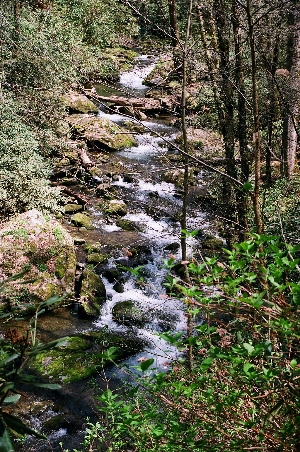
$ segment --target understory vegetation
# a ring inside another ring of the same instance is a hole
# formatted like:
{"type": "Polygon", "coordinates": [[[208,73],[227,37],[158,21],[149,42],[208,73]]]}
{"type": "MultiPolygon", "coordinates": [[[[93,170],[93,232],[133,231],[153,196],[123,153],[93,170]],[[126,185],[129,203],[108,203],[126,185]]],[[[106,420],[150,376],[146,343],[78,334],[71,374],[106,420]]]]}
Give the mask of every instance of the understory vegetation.
{"type": "MultiPolygon", "coordinates": [[[[179,278],[169,276],[168,281],[169,290],[182,298],[187,307],[188,323],[188,333],[163,334],[163,338],[182,352],[182,359],[174,363],[171,372],[159,373],[152,367],[153,359],[142,362],[138,369],[142,376],[132,375],[133,387],[114,393],[109,389],[97,397],[101,417],[99,423],[91,424],[87,430],[86,443],[93,447],[105,444],[108,451],[197,451],[240,451],[244,450],[285,451],[299,450],[299,379],[300,375],[298,342],[300,330],[299,313],[300,292],[299,277],[299,248],[282,244],[277,236],[253,235],[246,241],[234,246],[231,251],[226,250],[226,259],[208,258],[202,263],[192,262],[188,265],[193,285],[184,284],[179,278]]],[[[113,350],[109,350],[107,358],[113,360],[113,350]]],[[[168,263],[171,274],[174,263],[171,259],[168,263]]]]}

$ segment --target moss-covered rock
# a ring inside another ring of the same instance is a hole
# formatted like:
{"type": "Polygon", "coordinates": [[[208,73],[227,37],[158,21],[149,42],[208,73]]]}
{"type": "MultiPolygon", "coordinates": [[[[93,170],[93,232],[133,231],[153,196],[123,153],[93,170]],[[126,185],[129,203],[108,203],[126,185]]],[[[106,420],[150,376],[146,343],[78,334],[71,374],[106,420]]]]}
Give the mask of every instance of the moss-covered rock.
{"type": "Polygon", "coordinates": [[[87,215],[82,213],[77,213],[73,215],[71,219],[72,224],[78,227],[83,227],[87,229],[93,229],[92,222],[91,218],[87,215]]]}
{"type": "Polygon", "coordinates": [[[24,276],[14,283],[6,285],[0,295],[0,307],[10,309],[19,309],[23,312],[34,310],[37,303],[44,301],[53,296],[68,293],[73,295],[76,264],[76,258],[73,240],[70,235],[57,220],[45,217],[42,213],[36,210],[32,210],[18,216],[3,225],[0,231],[0,281],[24,272],[24,276]],[[23,278],[30,282],[21,284],[23,278]]]}
{"type": "Polygon", "coordinates": [[[87,255],[87,263],[92,264],[94,264],[107,263],[109,256],[106,254],[96,253],[94,252],[87,255]]]}
{"type": "Polygon", "coordinates": [[[127,212],[127,208],[126,203],[122,200],[121,200],[114,199],[109,201],[107,206],[104,209],[105,214],[110,215],[116,215],[125,216],[127,212]]]}
{"type": "Polygon", "coordinates": [[[75,204],[69,203],[71,204],[67,204],[64,206],[64,210],[66,214],[73,214],[79,212],[83,210],[83,206],[79,204],[75,204]]]}
{"type": "Polygon", "coordinates": [[[65,94],[63,97],[63,101],[65,104],[69,109],[70,113],[97,113],[98,111],[98,107],[90,100],[84,95],[76,92],[74,91],[70,91],[70,92],[65,94]]]}
{"type": "Polygon", "coordinates": [[[136,326],[143,327],[151,318],[150,312],[146,312],[140,307],[138,303],[130,300],[126,300],[128,301],[123,301],[115,305],[112,311],[113,319],[119,323],[130,326],[136,326]]]}
{"type": "Polygon", "coordinates": [[[38,354],[33,365],[34,369],[44,376],[48,377],[51,381],[68,383],[80,380],[94,374],[96,370],[92,363],[92,356],[88,351],[92,345],[86,338],[79,336],[76,336],[65,339],[67,340],[60,346],[43,352],[38,354]]]}
{"type": "Polygon", "coordinates": [[[49,350],[46,350],[38,354],[31,366],[36,372],[45,377],[53,383],[58,382],[69,383],[81,380],[94,375],[96,371],[111,363],[103,361],[101,354],[111,347],[115,347],[115,360],[121,360],[142,350],[145,345],[145,341],[139,338],[113,332],[105,329],[98,332],[91,332],[69,337],[59,346],[49,350]]]}
{"type": "Polygon", "coordinates": [[[79,314],[84,317],[96,317],[100,315],[100,311],[102,306],[106,299],[106,289],[104,284],[100,276],[93,272],[94,271],[86,267],[82,274],[82,282],[80,294],[79,307],[79,314]]]}
{"type": "Polygon", "coordinates": [[[128,219],[120,218],[119,217],[116,221],[116,225],[124,230],[128,231],[132,231],[141,230],[141,229],[135,222],[128,219]]]}
{"type": "Polygon", "coordinates": [[[222,239],[212,236],[207,236],[202,242],[202,248],[209,250],[219,250],[223,248],[224,246],[222,239]]]}
{"type": "Polygon", "coordinates": [[[131,147],[136,145],[136,141],[133,135],[126,133],[124,133],[125,129],[113,122],[105,118],[101,118],[88,115],[73,115],[69,117],[69,122],[74,133],[79,135],[84,138],[90,147],[100,149],[98,148],[114,150],[119,150],[131,147]]]}

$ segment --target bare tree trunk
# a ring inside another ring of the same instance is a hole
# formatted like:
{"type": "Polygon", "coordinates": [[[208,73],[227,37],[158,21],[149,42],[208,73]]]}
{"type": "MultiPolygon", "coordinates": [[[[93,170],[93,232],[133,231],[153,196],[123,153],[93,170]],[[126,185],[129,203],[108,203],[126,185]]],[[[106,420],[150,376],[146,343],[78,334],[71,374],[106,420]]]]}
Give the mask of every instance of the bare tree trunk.
{"type": "Polygon", "coordinates": [[[182,75],[181,66],[182,64],[180,46],[180,38],[178,24],[176,5],[176,0],[168,0],[169,16],[171,32],[171,41],[173,49],[174,74],[175,76],[182,75]]]}
{"type": "Polygon", "coordinates": [[[255,40],[253,19],[252,10],[252,0],[247,0],[246,9],[247,13],[249,38],[250,43],[251,61],[252,83],[253,124],[253,143],[255,159],[255,174],[254,191],[252,197],[257,233],[261,235],[263,228],[261,217],[259,200],[260,190],[261,168],[261,153],[260,130],[259,108],[257,78],[257,61],[255,45],[255,40]]]}
{"type": "MultiPolygon", "coordinates": [[[[248,138],[246,99],[246,93],[244,80],[241,39],[241,30],[239,16],[237,8],[236,0],[233,0],[232,5],[232,20],[235,49],[235,83],[237,88],[238,106],[238,119],[237,136],[239,143],[239,149],[241,160],[241,174],[240,178],[242,183],[249,181],[250,169],[250,158],[248,148],[248,138]]],[[[244,232],[246,228],[246,221],[247,197],[245,192],[241,190],[237,190],[236,193],[238,208],[238,219],[241,226],[240,239],[244,240],[244,232]]]]}
{"type": "MultiPolygon", "coordinates": [[[[182,86],[181,109],[182,133],[183,137],[184,163],[184,189],[182,210],[181,219],[181,227],[182,231],[181,236],[181,240],[182,260],[184,263],[187,259],[187,245],[186,240],[187,218],[188,192],[189,166],[189,155],[187,134],[186,113],[186,94],[187,72],[188,46],[188,42],[190,34],[191,21],[191,17],[193,4],[193,0],[190,0],[189,7],[186,30],[185,44],[184,45],[182,60],[182,86]]],[[[188,269],[186,264],[183,264],[185,271],[185,278],[188,282],[189,278],[188,269]]]]}
{"type": "Polygon", "coordinates": [[[279,54],[279,36],[277,36],[274,47],[273,54],[272,63],[270,69],[272,78],[270,84],[270,105],[268,111],[268,118],[267,137],[266,160],[266,182],[269,186],[272,182],[271,161],[271,152],[273,145],[273,124],[276,118],[276,105],[278,105],[277,92],[276,86],[274,82],[277,66],[279,54]]]}
{"type": "Polygon", "coordinates": [[[215,58],[212,57],[212,51],[214,54],[218,53],[218,47],[216,35],[215,36],[216,31],[211,20],[208,25],[212,34],[211,37],[211,44],[213,47],[213,49],[209,49],[209,45],[207,37],[205,24],[203,19],[202,8],[198,3],[197,8],[197,16],[200,32],[201,39],[203,46],[205,54],[205,60],[209,73],[209,75],[212,85],[216,107],[218,114],[219,124],[221,125],[224,119],[224,112],[222,104],[219,93],[218,81],[217,76],[217,72],[219,69],[219,61],[215,58]]]}
{"type": "Polygon", "coordinates": [[[295,168],[296,160],[297,140],[298,142],[297,132],[300,96],[300,15],[299,11],[300,5],[300,0],[295,0],[294,4],[295,8],[290,19],[291,23],[291,33],[288,40],[287,53],[287,68],[290,73],[288,79],[286,95],[288,96],[287,103],[286,101],[287,107],[284,120],[282,148],[282,174],[289,179],[293,177],[295,168]]]}
{"type": "MultiPolygon", "coordinates": [[[[224,141],[226,162],[226,173],[231,177],[235,179],[237,178],[236,164],[235,160],[234,151],[235,142],[234,93],[231,77],[230,68],[230,33],[228,28],[229,24],[226,15],[226,6],[224,0],[214,0],[213,4],[216,23],[217,25],[218,43],[220,59],[220,70],[222,79],[221,86],[221,94],[224,107],[224,117],[222,118],[221,129],[224,141]]],[[[235,220],[235,214],[236,210],[235,201],[235,194],[230,178],[223,178],[223,201],[225,214],[230,223],[235,220]]],[[[232,232],[229,227],[227,230],[227,240],[230,244],[232,236],[232,232]]]]}

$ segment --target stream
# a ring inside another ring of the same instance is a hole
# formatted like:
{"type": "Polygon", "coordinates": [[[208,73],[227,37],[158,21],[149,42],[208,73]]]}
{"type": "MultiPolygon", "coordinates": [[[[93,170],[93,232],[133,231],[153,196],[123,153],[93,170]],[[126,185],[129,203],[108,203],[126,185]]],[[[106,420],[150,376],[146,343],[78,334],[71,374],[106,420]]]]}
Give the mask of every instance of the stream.
{"type": "MultiPolygon", "coordinates": [[[[56,336],[91,330],[106,329],[141,338],[145,343],[144,349],[128,357],[119,367],[107,370],[106,378],[110,380],[111,387],[118,387],[126,377],[121,367],[136,367],[143,359],[154,358],[154,366],[161,370],[167,370],[174,359],[178,358],[178,351],[159,337],[159,333],[170,331],[184,331],[186,327],[186,318],[183,305],[180,301],[167,296],[163,283],[166,275],[164,261],[172,257],[180,260],[180,228],[179,217],[182,203],[180,187],[164,180],[163,175],[172,168],[177,169],[176,153],[164,140],[173,141],[179,132],[172,125],[171,118],[161,117],[143,121],[147,131],[135,135],[138,144],[134,147],[109,154],[110,162],[117,170],[109,182],[118,195],[118,199],[126,201],[127,213],[122,219],[129,221],[137,227],[134,233],[122,230],[113,219],[106,218],[97,205],[89,206],[88,210],[93,218],[93,238],[103,244],[103,251],[113,249],[113,253],[106,264],[98,268],[106,287],[107,299],[97,320],[80,320],[75,313],[60,313],[62,321],[55,332],[56,336]],[[134,305],[142,318],[133,323],[117,321],[113,315],[113,309],[117,304],[128,301],[134,305]],[[139,272],[131,263],[130,250],[137,247],[141,249],[143,258],[138,262],[139,272]],[[118,281],[112,280],[109,275],[119,265],[125,268],[118,281]]],[[[56,396],[49,395],[48,405],[39,419],[31,416],[34,427],[38,429],[43,419],[64,414],[60,408],[55,409],[55,403],[66,404],[69,410],[75,413],[68,425],[47,433],[49,443],[29,437],[17,450],[24,451],[62,451],[60,441],[65,449],[79,448],[83,438],[82,427],[86,417],[97,419],[93,408],[92,389],[83,382],[65,388],[56,396]]],[[[126,93],[134,97],[144,96],[148,88],[141,83],[154,66],[154,59],[145,55],[140,55],[133,70],[121,75],[119,90],[109,90],[104,86],[96,87],[98,93],[105,95],[126,93]]],[[[200,211],[197,200],[198,192],[202,190],[205,175],[199,168],[195,173],[196,184],[191,189],[189,197],[189,206],[188,231],[197,229],[209,233],[213,226],[208,214],[200,211]]],[[[124,123],[124,117],[102,106],[98,115],[120,124],[124,123]]],[[[189,238],[188,247],[190,253],[196,252],[200,240],[196,238],[189,238]]],[[[46,330],[55,317],[54,313],[51,319],[40,326],[46,330]]],[[[96,383],[104,388],[106,383],[99,377],[96,383]]],[[[94,176],[94,184],[103,182],[100,177],[94,176]]]]}

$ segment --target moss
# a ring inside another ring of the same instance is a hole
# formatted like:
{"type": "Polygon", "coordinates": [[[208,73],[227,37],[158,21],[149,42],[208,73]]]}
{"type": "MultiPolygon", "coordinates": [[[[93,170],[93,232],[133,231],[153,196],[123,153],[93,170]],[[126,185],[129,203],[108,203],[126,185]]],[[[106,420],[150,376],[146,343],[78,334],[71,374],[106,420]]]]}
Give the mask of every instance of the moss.
{"type": "Polygon", "coordinates": [[[126,219],[118,218],[116,221],[116,225],[124,230],[128,231],[132,231],[141,230],[137,227],[136,223],[130,220],[126,219]]]}
{"type": "Polygon", "coordinates": [[[101,278],[90,269],[86,268],[82,274],[82,284],[80,293],[80,297],[79,312],[82,316],[87,317],[95,317],[99,316],[101,307],[106,299],[106,291],[105,286],[101,278]]]}
{"type": "Polygon", "coordinates": [[[78,204],[67,204],[64,206],[64,210],[66,214],[69,214],[76,213],[83,210],[83,206],[78,204]]]}
{"type": "Polygon", "coordinates": [[[117,348],[115,355],[117,360],[121,360],[132,354],[139,352],[145,345],[145,341],[135,337],[133,338],[115,333],[105,329],[98,332],[90,332],[67,338],[64,344],[56,348],[39,353],[31,365],[32,369],[44,376],[52,382],[60,382],[69,383],[81,380],[95,374],[99,368],[111,363],[104,363],[101,355],[104,351],[113,346],[117,348]]]}
{"type": "Polygon", "coordinates": [[[94,264],[105,263],[109,260],[108,259],[109,256],[105,254],[95,253],[90,253],[92,254],[88,254],[87,259],[87,263],[94,264]]]}
{"type": "Polygon", "coordinates": [[[141,309],[138,304],[130,300],[128,300],[116,304],[112,310],[113,318],[119,323],[131,326],[133,325],[138,326],[144,326],[146,322],[150,320],[149,314],[148,312],[148,317],[141,309]]]}
{"type": "Polygon", "coordinates": [[[65,344],[55,349],[38,354],[33,365],[34,369],[44,376],[50,377],[52,381],[68,383],[80,380],[84,378],[92,375],[96,372],[96,368],[91,362],[92,355],[86,351],[91,348],[92,344],[88,340],[80,336],[75,336],[67,339],[65,344]]]}
{"type": "Polygon", "coordinates": [[[222,249],[224,245],[222,240],[216,237],[215,237],[210,236],[205,239],[204,239],[202,243],[202,247],[205,249],[212,250],[218,250],[222,249]]]}
{"type": "Polygon", "coordinates": [[[91,218],[88,216],[84,214],[80,213],[76,213],[76,214],[72,216],[71,221],[75,226],[80,227],[84,227],[87,229],[93,229],[92,222],[91,218]]]}
{"type": "Polygon", "coordinates": [[[114,214],[122,216],[126,215],[127,211],[127,207],[124,201],[122,200],[111,200],[107,206],[104,209],[105,214],[110,215],[114,215],[114,214]]]}

